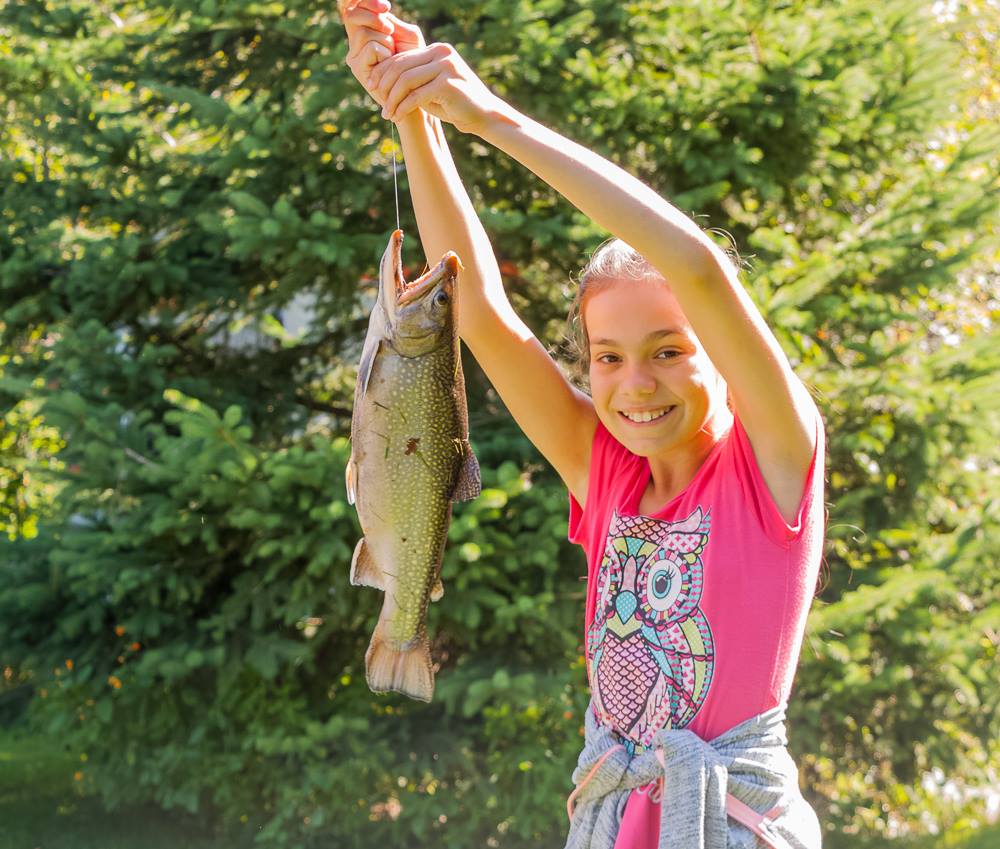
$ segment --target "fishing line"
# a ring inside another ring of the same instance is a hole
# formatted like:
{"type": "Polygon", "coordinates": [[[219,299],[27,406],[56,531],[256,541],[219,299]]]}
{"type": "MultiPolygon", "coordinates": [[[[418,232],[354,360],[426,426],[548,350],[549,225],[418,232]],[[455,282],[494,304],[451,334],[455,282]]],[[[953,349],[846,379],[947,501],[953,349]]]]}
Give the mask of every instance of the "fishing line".
{"type": "Polygon", "coordinates": [[[397,179],[396,144],[395,123],[390,121],[392,133],[392,153],[393,171],[394,191],[396,214],[396,230],[400,229],[399,199],[397,179]]]}

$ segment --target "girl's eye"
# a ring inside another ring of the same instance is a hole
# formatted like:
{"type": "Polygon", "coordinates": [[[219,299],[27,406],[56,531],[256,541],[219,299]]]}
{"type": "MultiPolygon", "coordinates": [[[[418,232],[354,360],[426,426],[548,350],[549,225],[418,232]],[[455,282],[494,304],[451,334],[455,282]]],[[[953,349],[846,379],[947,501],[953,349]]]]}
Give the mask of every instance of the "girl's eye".
{"type": "MultiPolygon", "coordinates": [[[[659,352],[655,355],[659,358],[660,354],[667,354],[663,359],[670,360],[679,355],[681,351],[676,351],[672,348],[666,348],[659,352]]],[[[619,359],[616,354],[602,354],[594,359],[597,362],[610,364],[611,361],[619,359]],[[611,357],[611,360],[607,360],[606,357],[611,357]]]]}

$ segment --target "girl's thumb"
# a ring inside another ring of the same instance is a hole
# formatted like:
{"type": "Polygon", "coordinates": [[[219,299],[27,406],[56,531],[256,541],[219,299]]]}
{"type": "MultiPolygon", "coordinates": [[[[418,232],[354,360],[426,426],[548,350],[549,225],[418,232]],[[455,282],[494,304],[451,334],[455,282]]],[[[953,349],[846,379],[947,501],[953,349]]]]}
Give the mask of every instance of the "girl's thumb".
{"type": "Polygon", "coordinates": [[[412,42],[421,47],[425,46],[424,38],[419,27],[401,20],[392,13],[390,12],[384,14],[391,21],[394,26],[394,38],[403,40],[412,42]]]}

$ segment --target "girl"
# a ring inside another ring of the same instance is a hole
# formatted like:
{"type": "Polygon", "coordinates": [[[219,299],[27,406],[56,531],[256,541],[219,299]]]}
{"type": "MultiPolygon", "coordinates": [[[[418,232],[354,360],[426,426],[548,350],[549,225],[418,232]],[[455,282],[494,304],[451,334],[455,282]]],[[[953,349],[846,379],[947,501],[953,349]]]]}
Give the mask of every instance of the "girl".
{"type": "Polygon", "coordinates": [[[350,43],[348,66],[398,128],[421,238],[428,258],[453,250],[462,258],[459,332],[524,432],[556,469],[570,492],[569,538],[586,549],[589,571],[585,645],[592,700],[587,712],[585,745],[574,778],[568,846],[610,849],[751,846],[819,847],[819,823],[798,789],[796,769],[785,747],[783,718],[820,562],[823,525],[823,429],[816,407],[743,287],[730,260],[690,219],[629,173],[522,114],[490,91],[449,44],[426,45],[419,29],[396,18],[386,0],[354,0],[342,11],[350,43]],[[573,387],[508,302],[494,254],[449,153],[441,122],[493,144],[538,175],[617,238],[599,248],[582,274],[578,300],[592,395],[573,387]]]}

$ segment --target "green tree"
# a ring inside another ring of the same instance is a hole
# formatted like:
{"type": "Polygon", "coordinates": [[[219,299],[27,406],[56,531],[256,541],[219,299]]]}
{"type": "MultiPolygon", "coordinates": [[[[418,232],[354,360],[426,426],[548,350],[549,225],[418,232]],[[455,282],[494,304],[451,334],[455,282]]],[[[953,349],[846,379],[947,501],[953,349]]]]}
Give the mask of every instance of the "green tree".
{"type": "MultiPolygon", "coordinates": [[[[565,541],[566,492],[516,430],[472,363],[468,363],[472,438],[484,468],[484,496],[456,511],[444,567],[445,598],[430,610],[439,685],[432,705],[369,694],[362,661],[381,596],[349,585],[346,572],[358,529],[342,487],[354,366],[372,295],[371,276],[394,222],[389,128],[343,66],[346,46],[331,3],[185,0],[119,3],[112,14],[85,2],[7,4],[0,12],[0,193],[0,387],[6,412],[0,450],[5,531],[0,602],[0,665],[33,676],[33,721],[86,747],[85,784],[113,804],[144,800],[187,809],[274,847],[400,845],[431,839],[514,847],[559,839],[586,693],[582,661],[583,555],[565,541]],[[289,318],[303,304],[315,315],[300,331],[289,318]]],[[[979,77],[962,76],[980,25],[972,17],[940,22],[923,1],[635,3],[600,0],[479,0],[463,5],[415,0],[404,9],[435,40],[450,41],[503,97],[630,169],[705,225],[727,230],[750,262],[744,279],[820,402],[830,435],[828,579],[810,620],[791,715],[792,742],[833,847],[857,833],[883,838],[945,826],[983,811],[982,800],[947,804],[923,778],[936,765],[961,784],[981,787],[996,768],[996,496],[997,356],[984,260],[997,257],[998,135],[984,119],[955,124],[984,93],[979,77]]],[[[520,166],[475,140],[449,131],[460,169],[492,236],[514,304],[543,339],[562,355],[571,275],[604,234],[520,166]]],[[[422,265],[401,172],[405,261],[422,265]]]]}

